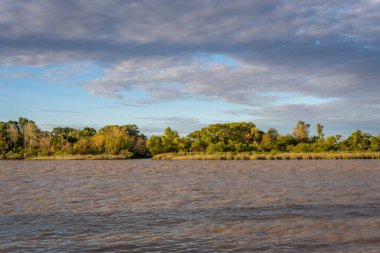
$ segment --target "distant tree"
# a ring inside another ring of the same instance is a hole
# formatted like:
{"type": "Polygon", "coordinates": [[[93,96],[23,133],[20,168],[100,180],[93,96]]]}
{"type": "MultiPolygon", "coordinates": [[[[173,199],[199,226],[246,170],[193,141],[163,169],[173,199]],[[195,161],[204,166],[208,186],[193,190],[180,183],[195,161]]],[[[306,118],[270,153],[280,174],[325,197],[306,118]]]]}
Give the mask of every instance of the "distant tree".
{"type": "Polygon", "coordinates": [[[292,135],[288,134],[289,135],[280,136],[278,137],[277,142],[277,146],[279,150],[279,151],[283,151],[288,152],[293,148],[293,146],[297,145],[298,141],[296,137],[292,135]]]}
{"type": "Polygon", "coordinates": [[[24,126],[29,122],[29,120],[25,118],[21,117],[20,117],[18,121],[18,124],[22,133],[23,133],[24,126]]]}
{"type": "Polygon", "coordinates": [[[151,155],[154,155],[166,152],[164,150],[164,148],[162,142],[162,140],[160,136],[150,136],[152,137],[148,138],[146,143],[148,151],[149,151],[151,155]]]}
{"type": "Polygon", "coordinates": [[[184,137],[180,137],[177,131],[172,130],[169,126],[162,135],[147,137],[141,133],[136,125],[125,125],[121,126],[113,125],[106,126],[97,131],[93,128],[86,127],[81,130],[67,127],[58,127],[49,132],[39,129],[35,122],[22,117],[17,121],[0,122],[0,158],[16,158],[67,153],[84,154],[102,154],[121,155],[125,157],[145,157],[156,154],[172,152],[206,152],[210,153],[221,152],[304,152],[373,151],[380,152],[380,136],[373,136],[358,129],[345,139],[340,135],[324,137],[323,124],[317,123],[317,135],[309,137],[310,125],[299,120],[293,130],[293,135],[280,135],[276,129],[271,128],[266,132],[261,131],[251,122],[242,122],[213,124],[195,131],[184,137]]]}
{"type": "Polygon", "coordinates": [[[337,138],[333,136],[328,136],[324,141],[322,145],[322,150],[325,151],[337,151],[338,149],[338,140],[337,138]]]}
{"type": "Polygon", "coordinates": [[[271,139],[272,140],[276,140],[279,135],[278,131],[274,128],[270,128],[268,131],[268,134],[271,139]]]}
{"type": "Polygon", "coordinates": [[[218,152],[233,151],[240,152],[247,151],[251,149],[253,143],[259,144],[262,138],[263,132],[256,128],[256,126],[251,122],[234,122],[236,123],[213,124],[201,129],[202,130],[197,130],[189,134],[188,137],[191,143],[191,150],[194,151],[202,152],[206,151],[211,153],[214,152],[218,152]]]}
{"type": "Polygon", "coordinates": [[[94,141],[93,143],[93,138],[89,137],[84,137],[74,144],[73,149],[75,153],[78,153],[83,155],[90,154],[96,154],[97,152],[96,148],[94,147],[97,147],[95,143],[94,141]]]}
{"type": "Polygon", "coordinates": [[[146,157],[148,156],[148,152],[146,144],[146,137],[143,135],[139,136],[132,137],[132,145],[130,149],[134,157],[146,157]]]}
{"type": "Polygon", "coordinates": [[[364,151],[369,149],[370,147],[370,141],[371,135],[367,133],[365,133],[360,130],[357,130],[351,134],[345,141],[344,144],[352,151],[364,151]]]}
{"type": "Polygon", "coordinates": [[[205,141],[202,133],[201,130],[196,130],[188,135],[188,137],[191,143],[190,151],[193,152],[202,152],[206,151],[207,147],[208,147],[208,143],[205,141]]]}
{"type": "Polygon", "coordinates": [[[163,136],[161,137],[162,141],[163,148],[165,153],[172,152],[178,152],[179,150],[178,144],[179,142],[179,136],[178,132],[174,131],[169,127],[167,128],[166,128],[163,136]]]}
{"type": "Polygon", "coordinates": [[[15,152],[17,148],[21,145],[22,145],[22,137],[18,124],[19,123],[15,121],[11,121],[7,123],[7,130],[12,146],[13,152],[15,152]]]}
{"type": "Polygon", "coordinates": [[[322,124],[318,123],[317,124],[317,135],[319,139],[323,139],[324,138],[324,134],[323,132],[324,126],[322,124]]]}
{"type": "Polygon", "coordinates": [[[372,151],[380,151],[380,135],[376,137],[371,137],[370,140],[370,147],[372,151]]]}
{"type": "Polygon", "coordinates": [[[73,128],[67,127],[55,127],[51,132],[52,141],[51,139],[51,145],[53,152],[58,153],[62,152],[63,153],[71,153],[73,148],[74,143],[78,141],[80,139],[81,135],[81,131],[73,128]]]}
{"type": "Polygon", "coordinates": [[[23,128],[24,148],[25,156],[32,156],[37,154],[39,141],[39,134],[40,130],[39,129],[33,121],[28,121],[28,122],[24,124],[23,128]]]}
{"type": "Polygon", "coordinates": [[[86,127],[85,128],[78,132],[80,132],[80,138],[89,137],[90,137],[94,136],[97,132],[94,128],[86,127]]]}
{"type": "Polygon", "coordinates": [[[7,124],[4,122],[0,122],[0,158],[2,158],[9,150],[9,139],[7,131],[7,124]]]}
{"type": "Polygon", "coordinates": [[[112,126],[106,126],[99,130],[98,134],[96,135],[101,135],[103,140],[104,150],[107,154],[119,154],[123,150],[129,150],[131,142],[131,138],[128,134],[127,128],[122,127],[114,125],[110,125],[112,126]]]}
{"type": "Polygon", "coordinates": [[[277,139],[279,136],[278,132],[276,129],[272,128],[270,128],[266,134],[265,132],[262,136],[261,144],[261,148],[266,151],[276,150],[277,148],[277,139]]]}
{"type": "Polygon", "coordinates": [[[39,155],[51,155],[52,151],[51,150],[51,143],[52,137],[50,133],[50,132],[45,131],[41,131],[39,134],[39,155]]]}
{"type": "Polygon", "coordinates": [[[314,151],[314,147],[313,144],[309,143],[298,143],[297,145],[291,148],[291,151],[297,153],[305,153],[312,152],[314,151]]]}
{"type": "Polygon", "coordinates": [[[308,124],[303,121],[298,121],[296,125],[293,129],[293,132],[296,137],[299,141],[307,141],[309,137],[309,132],[310,124],[308,124]]]}
{"type": "Polygon", "coordinates": [[[187,137],[180,137],[178,141],[178,148],[180,152],[187,152],[191,150],[191,140],[187,137]]]}

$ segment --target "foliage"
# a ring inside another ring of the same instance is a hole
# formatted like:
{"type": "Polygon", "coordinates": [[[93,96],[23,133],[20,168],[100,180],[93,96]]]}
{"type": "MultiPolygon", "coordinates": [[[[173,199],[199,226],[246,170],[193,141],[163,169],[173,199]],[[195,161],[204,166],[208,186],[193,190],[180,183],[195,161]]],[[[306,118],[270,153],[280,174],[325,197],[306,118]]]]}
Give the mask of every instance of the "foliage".
{"type": "Polygon", "coordinates": [[[310,124],[299,120],[293,130],[293,134],[281,135],[276,129],[271,128],[266,132],[259,129],[251,122],[241,122],[218,124],[214,124],[191,133],[188,136],[179,138],[179,142],[172,142],[172,146],[177,144],[177,148],[171,146],[170,149],[164,147],[164,141],[167,131],[161,136],[151,136],[147,141],[147,147],[152,155],[181,152],[214,154],[230,152],[234,154],[247,152],[254,153],[270,153],[272,154],[288,152],[299,153],[310,153],[333,152],[380,151],[380,136],[376,137],[358,130],[351,134],[346,140],[342,140],[340,135],[325,137],[323,124],[318,123],[316,127],[318,135],[310,137],[310,124]]]}
{"type": "Polygon", "coordinates": [[[17,158],[60,155],[66,154],[76,155],[74,154],[87,155],[116,155],[127,158],[134,157],[148,157],[148,152],[145,145],[146,137],[140,133],[136,125],[114,126],[105,126],[97,132],[94,128],[85,127],[83,130],[66,127],[55,127],[51,132],[41,130],[34,122],[24,118],[20,118],[19,121],[0,122],[0,157],[12,159],[17,158]]]}
{"type": "Polygon", "coordinates": [[[266,132],[259,129],[251,122],[242,122],[213,124],[193,132],[186,136],[179,136],[178,132],[167,127],[162,135],[154,135],[149,138],[142,134],[136,125],[108,125],[97,131],[93,128],[86,127],[82,129],[77,129],[66,127],[57,127],[50,131],[41,130],[34,122],[25,118],[21,118],[17,121],[0,122],[0,158],[17,159],[36,157],[118,157],[129,158],[146,157],[166,153],[190,153],[199,152],[210,155],[219,154],[227,159],[233,157],[237,159],[251,157],[256,154],[255,158],[260,159],[260,154],[265,154],[269,157],[280,154],[288,153],[303,154],[332,152],[336,153],[343,152],[380,152],[380,136],[373,136],[360,130],[354,132],[344,140],[341,135],[329,136],[325,137],[323,131],[324,127],[319,122],[316,127],[317,131],[315,136],[309,136],[310,124],[303,121],[298,121],[291,134],[281,135],[276,129],[271,128],[266,132]],[[242,154],[241,157],[235,154],[242,154]]]}
{"type": "MultiPolygon", "coordinates": [[[[297,139],[301,141],[307,141],[309,137],[309,132],[310,124],[308,124],[303,121],[298,121],[296,125],[293,130],[293,132],[297,139]]],[[[317,129],[321,131],[323,130],[317,129]]]]}

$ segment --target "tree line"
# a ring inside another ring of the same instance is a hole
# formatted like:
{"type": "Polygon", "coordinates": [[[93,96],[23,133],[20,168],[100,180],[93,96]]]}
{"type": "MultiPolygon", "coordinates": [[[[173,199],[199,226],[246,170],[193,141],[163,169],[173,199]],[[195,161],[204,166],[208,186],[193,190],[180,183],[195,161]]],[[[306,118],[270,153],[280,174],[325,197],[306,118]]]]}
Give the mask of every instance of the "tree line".
{"type": "Polygon", "coordinates": [[[76,129],[68,127],[57,127],[50,131],[41,130],[33,121],[20,117],[18,121],[0,122],[0,158],[26,158],[31,157],[69,154],[92,155],[104,154],[111,155],[121,155],[126,158],[141,158],[163,153],[194,152],[216,153],[221,152],[253,152],[258,153],[281,152],[312,152],[316,153],[323,152],[345,152],[368,151],[380,151],[380,135],[376,136],[357,130],[345,139],[341,135],[325,136],[323,132],[324,126],[318,123],[316,135],[310,135],[310,125],[303,121],[298,121],[293,130],[292,134],[280,134],[276,129],[272,128],[265,132],[257,128],[253,122],[244,122],[213,124],[193,132],[186,136],[181,136],[168,126],[162,135],[154,135],[148,138],[140,132],[136,125],[108,125],[98,130],[88,127],[81,129],[76,129]]]}
{"type": "Polygon", "coordinates": [[[89,154],[98,155],[96,154],[122,155],[127,158],[147,157],[149,154],[146,148],[146,136],[141,133],[136,125],[122,125],[124,126],[110,125],[106,126],[98,130],[88,127],[81,129],[76,129],[68,127],[57,127],[50,131],[43,131],[36,125],[34,121],[22,118],[17,121],[0,122],[0,157],[7,158],[25,158],[39,156],[44,156],[68,154],[79,154],[84,155],[89,154]]]}

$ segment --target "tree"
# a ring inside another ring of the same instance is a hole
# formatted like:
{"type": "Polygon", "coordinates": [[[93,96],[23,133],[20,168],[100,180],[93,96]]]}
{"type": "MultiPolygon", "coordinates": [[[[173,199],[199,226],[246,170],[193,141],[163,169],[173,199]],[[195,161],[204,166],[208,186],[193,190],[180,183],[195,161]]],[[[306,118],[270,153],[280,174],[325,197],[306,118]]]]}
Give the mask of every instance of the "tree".
{"type": "Polygon", "coordinates": [[[12,145],[10,145],[14,153],[15,151],[16,153],[16,149],[21,146],[22,146],[22,136],[17,121],[10,121],[6,123],[6,128],[7,134],[9,138],[11,143],[10,144],[12,145]]]}
{"type": "Polygon", "coordinates": [[[96,152],[94,149],[95,146],[96,148],[96,144],[93,142],[93,138],[89,137],[84,137],[74,144],[73,149],[75,153],[78,153],[83,155],[90,154],[95,154],[96,152]]]}
{"type": "Polygon", "coordinates": [[[274,150],[276,149],[276,145],[277,139],[279,135],[277,130],[273,128],[270,128],[267,133],[265,133],[262,135],[261,146],[263,150],[268,151],[274,150]]]}
{"type": "Polygon", "coordinates": [[[357,130],[351,134],[344,142],[347,147],[352,151],[364,151],[369,149],[370,147],[370,141],[371,135],[367,133],[365,133],[360,130],[357,130]]]}
{"type": "Polygon", "coordinates": [[[147,143],[146,141],[147,148],[152,156],[158,154],[163,153],[165,152],[163,147],[162,140],[160,136],[150,136],[152,137],[148,138],[147,143]]]}
{"type": "Polygon", "coordinates": [[[180,137],[178,141],[178,147],[180,152],[185,152],[190,151],[191,147],[191,140],[187,137],[180,137]]]}
{"type": "Polygon", "coordinates": [[[80,131],[79,132],[80,138],[86,137],[90,137],[94,136],[97,132],[94,128],[86,127],[80,131]]]}
{"type": "Polygon", "coordinates": [[[36,125],[33,121],[28,121],[28,122],[24,124],[23,130],[24,146],[24,150],[25,154],[23,155],[27,156],[36,155],[36,154],[38,147],[38,141],[39,133],[40,131],[36,125]]]}
{"type": "Polygon", "coordinates": [[[136,136],[132,137],[132,145],[130,149],[133,154],[134,157],[146,157],[148,156],[148,152],[146,144],[146,137],[143,135],[139,135],[141,136],[136,136]]]}
{"type": "Polygon", "coordinates": [[[20,130],[23,134],[24,127],[29,121],[28,119],[21,117],[20,117],[18,121],[18,124],[20,128],[20,130]]]}
{"type": "Polygon", "coordinates": [[[131,142],[131,139],[129,135],[128,136],[127,128],[119,127],[121,126],[112,125],[110,126],[106,126],[99,130],[98,134],[96,135],[101,135],[103,140],[104,150],[107,154],[119,154],[124,150],[128,150],[130,146],[131,142]]]}
{"type": "Polygon", "coordinates": [[[255,125],[251,122],[234,122],[236,123],[213,124],[199,130],[193,132],[188,135],[188,139],[190,140],[191,144],[191,151],[206,151],[210,153],[215,152],[234,151],[239,152],[247,151],[251,149],[253,143],[259,143],[263,134],[263,132],[257,129],[255,125]]]}
{"type": "Polygon", "coordinates": [[[41,131],[39,135],[39,154],[42,155],[51,155],[51,140],[52,138],[50,133],[46,131],[41,131]]]}
{"type": "Polygon", "coordinates": [[[380,135],[377,137],[371,137],[370,140],[370,144],[371,142],[370,146],[372,151],[380,151],[380,135]]]}
{"type": "Polygon", "coordinates": [[[179,140],[179,136],[178,132],[174,131],[169,127],[167,128],[166,128],[163,136],[161,137],[162,141],[163,148],[165,153],[173,152],[177,152],[179,151],[178,144],[179,140]]]}
{"type": "Polygon", "coordinates": [[[324,134],[323,132],[324,126],[322,124],[318,123],[317,124],[317,134],[319,139],[323,139],[324,138],[324,134]]]}
{"type": "Polygon", "coordinates": [[[291,150],[293,146],[297,145],[298,140],[297,139],[295,136],[288,134],[289,135],[279,136],[277,139],[277,146],[280,151],[289,151],[291,150]]]}
{"type": "Polygon", "coordinates": [[[298,121],[296,125],[293,129],[293,132],[296,137],[299,141],[307,141],[309,137],[309,132],[310,124],[308,124],[303,121],[298,121]]]}
{"type": "Polygon", "coordinates": [[[0,158],[2,158],[8,152],[9,148],[9,143],[7,131],[7,124],[4,122],[0,122],[0,158]]]}
{"type": "Polygon", "coordinates": [[[81,131],[73,128],[67,127],[55,127],[51,132],[52,139],[51,141],[51,145],[54,153],[55,152],[61,152],[68,153],[72,152],[73,146],[73,144],[79,140],[81,131]]]}

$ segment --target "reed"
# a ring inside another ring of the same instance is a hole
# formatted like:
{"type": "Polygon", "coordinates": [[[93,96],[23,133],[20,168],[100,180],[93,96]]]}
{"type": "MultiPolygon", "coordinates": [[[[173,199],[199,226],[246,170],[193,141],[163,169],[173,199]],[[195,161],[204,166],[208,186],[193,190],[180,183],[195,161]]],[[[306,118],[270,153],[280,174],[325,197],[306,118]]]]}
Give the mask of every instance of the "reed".
{"type": "Polygon", "coordinates": [[[128,158],[124,155],[80,155],[76,154],[76,155],[64,154],[66,155],[41,156],[26,158],[29,160],[121,160],[126,159],[128,158]]]}
{"type": "Polygon", "coordinates": [[[345,153],[341,152],[339,153],[276,153],[265,153],[261,154],[249,153],[215,153],[211,154],[205,153],[168,153],[156,155],[151,159],[158,160],[329,160],[352,159],[380,159],[380,152],[355,152],[345,153]]]}

